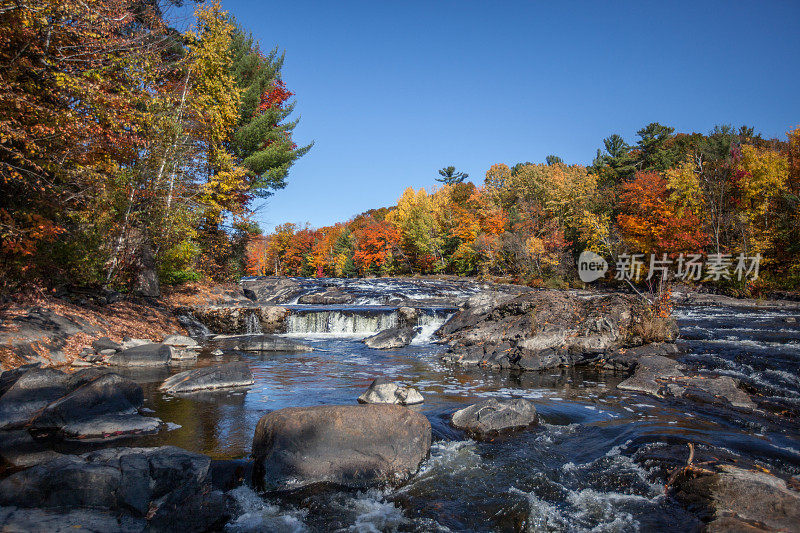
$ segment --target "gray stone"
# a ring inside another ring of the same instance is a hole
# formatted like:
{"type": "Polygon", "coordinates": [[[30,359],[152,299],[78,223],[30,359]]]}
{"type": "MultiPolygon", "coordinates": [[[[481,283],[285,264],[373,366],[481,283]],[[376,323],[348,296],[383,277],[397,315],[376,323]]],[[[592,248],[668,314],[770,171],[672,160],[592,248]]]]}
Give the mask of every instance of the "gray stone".
{"type": "Polygon", "coordinates": [[[60,512],[36,509],[25,509],[14,507],[1,507],[0,512],[0,522],[4,532],[13,533],[41,532],[54,533],[69,533],[80,532],[95,533],[100,532],[139,533],[145,530],[146,522],[143,518],[136,518],[124,515],[118,516],[114,513],[82,509],[77,509],[60,512]]]}
{"type": "Polygon", "coordinates": [[[368,389],[358,399],[359,403],[380,403],[408,405],[424,403],[424,398],[415,388],[402,386],[394,383],[387,382],[381,379],[375,379],[368,389]]]}
{"type": "Polygon", "coordinates": [[[457,411],[453,415],[451,420],[454,427],[465,430],[470,433],[479,437],[483,437],[507,430],[522,428],[536,423],[538,419],[534,404],[526,399],[501,399],[491,398],[457,411]]]}
{"type": "Polygon", "coordinates": [[[266,414],[258,421],[253,442],[253,454],[255,461],[254,480],[267,488],[286,489],[324,482],[359,488],[377,484],[402,482],[415,472],[429,451],[431,439],[431,425],[423,415],[397,405],[369,404],[363,405],[300,407],[283,409],[266,414]]]}
{"type": "Polygon", "coordinates": [[[159,390],[169,393],[181,393],[205,390],[248,386],[254,384],[254,378],[249,366],[243,362],[236,362],[223,365],[204,367],[178,373],[164,381],[159,390]]]}
{"type": "Polygon", "coordinates": [[[252,352],[274,351],[293,352],[304,352],[313,351],[312,347],[285,338],[270,334],[255,334],[251,335],[218,335],[213,338],[213,343],[224,349],[252,352]]]}
{"type": "Polygon", "coordinates": [[[125,337],[122,343],[122,349],[126,349],[130,348],[149,344],[153,344],[153,341],[148,339],[144,339],[125,337]]]}
{"type": "Polygon", "coordinates": [[[9,429],[22,427],[40,410],[67,393],[68,375],[60,371],[50,368],[29,367],[21,373],[0,399],[0,429],[9,429]]]}
{"type": "Polygon", "coordinates": [[[111,366],[159,366],[168,365],[171,359],[171,352],[170,347],[160,344],[145,344],[128,348],[109,357],[107,361],[111,366]]]}
{"type": "Polygon", "coordinates": [[[92,342],[92,347],[96,352],[101,353],[105,350],[112,350],[112,353],[118,351],[122,350],[122,345],[112,340],[108,337],[104,336],[92,342]]]}
{"type": "Polygon", "coordinates": [[[670,378],[683,376],[683,366],[676,361],[667,357],[658,355],[648,355],[638,359],[634,375],[617,385],[618,389],[643,392],[657,396],[659,396],[665,379],[670,378]]]}
{"type": "Polygon", "coordinates": [[[161,343],[165,345],[183,348],[187,348],[194,347],[199,348],[199,344],[193,338],[182,335],[168,335],[161,343]]]}
{"type": "Polygon", "coordinates": [[[382,331],[375,335],[366,338],[362,341],[369,347],[375,349],[392,349],[407,346],[413,340],[416,335],[415,329],[409,327],[393,328],[382,331]]]}

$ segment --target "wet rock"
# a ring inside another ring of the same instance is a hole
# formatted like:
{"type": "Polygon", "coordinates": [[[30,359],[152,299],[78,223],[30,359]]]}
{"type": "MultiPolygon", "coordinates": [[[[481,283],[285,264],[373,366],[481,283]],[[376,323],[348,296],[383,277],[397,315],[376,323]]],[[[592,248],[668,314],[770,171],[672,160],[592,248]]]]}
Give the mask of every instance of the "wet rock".
{"type": "Polygon", "coordinates": [[[108,337],[103,336],[96,340],[91,343],[92,348],[98,353],[101,353],[105,350],[109,350],[113,353],[122,350],[122,345],[112,340],[108,337]]]}
{"type": "Polygon", "coordinates": [[[29,430],[32,435],[38,438],[58,438],[71,440],[98,439],[136,434],[157,432],[162,422],[158,419],[139,416],[137,409],[143,404],[143,392],[138,384],[117,374],[108,372],[98,375],[98,369],[87,369],[84,376],[73,378],[76,388],[60,399],[50,404],[31,420],[29,430]]]}
{"type": "Polygon", "coordinates": [[[182,348],[173,346],[169,346],[170,352],[170,356],[172,361],[178,361],[196,359],[199,354],[199,347],[194,347],[182,348]]]}
{"type": "Polygon", "coordinates": [[[375,379],[368,389],[358,399],[359,403],[373,404],[377,403],[406,405],[419,404],[424,402],[424,398],[415,388],[407,387],[393,383],[387,382],[381,379],[375,379]]]}
{"type": "Polygon", "coordinates": [[[581,294],[564,291],[549,290],[529,292],[515,297],[506,293],[488,293],[476,295],[437,332],[451,346],[443,357],[444,361],[471,365],[477,352],[471,347],[480,346],[484,352],[478,364],[496,368],[511,368],[523,370],[536,370],[593,363],[615,350],[655,342],[672,342],[678,334],[674,319],[655,318],[639,297],[620,294],[603,295],[581,294]]]}
{"type": "Polygon", "coordinates": [[[118,516],[114,513],[82,509],[78,509],[61,512],[11,507],[0,507],[0,523],[6,532],[42,532],[55,533],[106,532],[137,533],[143,531],[148,523],[142,518],[136,518],[129,516],[118,516]]]}
{"type": "Polygon", "coordinates": [[[8,464],[14,467],[21,468],[26,468],[38,464],[50,461],[62,455],[43,445],[34,439],[27,430],[12,430],[10,431],[4,431],[0,436],[0,458],[8,464]]]}
{"type": "Polygon", "coordinates": [[[629,371],[634,369],[641,358],[645,356],[673,356],[679,354],[681,350],[675,343],[653,343],[646,345],[616,350],[606,354],[597,364],[602,368],[612,370],[629,371]]]}
{"type": "Polygon", "coordinates": [[[272,351],[301,352],[313,351],[312,347],[279,336],[267,334],[255,334],[253,335],[220,335],[216,336],[212,339],[215,344],[224,349],[252,352],[272,351]]]}
{"type": "Polygon", "coordinates": [[[159,366],[168,365],[172,357],[172,352],[169,346],[161,344],[145,344],[128,348],[109,357],[106,361],[113,366],[159,366]]]}
{"type": "Polygon", "coordinates": [[[68,375],[60,371],[50,368],[29,367],[25,372],[14,374],[11,379],[16,378],[14,382],[0,398],[0,429],[7,429],[20,428],[33,416],[40,410],[67,393],[68,375]]]}
{"type": "Polygon", "coordinates": [[[257,425],[253,442],[253,454],[255,461],[254,480],[270,489],[287,489],[322,482],[328,482],[358,488],[377,484],[402,482],[415,472],[429,451],[431,439],[431,425],[423,415],[397,405],[370,404],[364,405],[300,407],[277,410],[262,417],[257,425]]]}
{"type": "Polygon", "coordinates": [[[254,384],[254,378],[249,366],[243,362],[236,362],[223,365],[205,367],[178,373],[164,381],[159,390],[169,393],[183,393],[195,391],[248,386],[254,384]]]}
{"type": "Polygon", "coordinates": [[[534,404],[528,400],[520,398],[514,399],[503,399],[491,398],[457,411],[453,415],[451,421],[453,426],[479,437],[483,437],[509,430],[523,428],[536,423],[538,419],[534,404]]]}
{"type": "Polygon", "coordinates": [[[333,288],[326,291],[313,293],[304,295],[298,298],[298,304],[329,305],[340,305],[352,303],[354,300],[354,295],[346,293],[337,288],[333,288]]]}
{"type": "Polygon", "coordinates": [[[684,376],[682,370],[684,367],[676,361],[667,357],[658,355],[652,355],[639,358],[634,375],[617,385],[618,389],[642,392],[659,396],[665,379],[684,376]]]}
{"type": "Polygon", "coordinates": [[[620,389],[646,393],[660,397],[672,397],[712,404],[755,410],[756,406],[749,394],[739,388],[739,382],[728,376],[714,376],[691,374],[685,366],[670,358],[658,355],[647,355],[639,358],[636,363],[634,374],[616,386],[620,389]]]}
{"type": "Polygon", "coordinates": [[[307,291],[307,282],[297,279],[281,277],[264,277],[258,279],[242,281],[241,285],[243,290],[249,291],[255,298],[250,298],[262,303],[287,303],[292,302],[307,291]]]}
{"type": "Polygon", "coordinates": [[[169,346],[184,348],[193,347],[197,347],[200,345],[192,338],[187,336],[172,334],[174,335],[169,335],[162,340],[162,344],[169,346]]]}
{"type": "Polygon", "coordinates": [[[235,306],[204,306],[202,307],[194,307],[186,311],[192,316],[213,332],[224,334],[243,334],[248,332],[248,321],[252,321],[252,317],[256,318],[263,333],[282,333],[286,331],[286,319],[290,310],[280,306],[249,306],[245,307],[235,306]]]}
{"type": "Polygon", "coordinates": [[[765,472],[753,471],[729,465],[721,465],[717,471],[710,474],[697,474],[688,469],[678,476],[671,488],[672,495],[680,502],[699,513],[708,522],[707,531],[800,531],[800,493],[790,489],[785,481],[765,472]]]}
{"type": "Polygon", "coordinates": [[[407,306],[403,306],[397,309],[398,319],[399,325],[402,327],[416,327],[420,314],[420,310],[407,306]]]}
{"type": "Polygon", "coordinates": [[[382,331],[372,336],[366,338],[362,341],[369,347],[375,349],[393,349],[408,346],[417,334],[412,327],[403,327],[401,328],[393,328],[382,331]]]}
{"type": "Polygon", "coordinates": [[[11,475],[0,483],[0,505],[28,509],[69,511],[79,508],[91,508],[93,512],[112,513],[122,519],[139,521],[146,520],[150,530],[205,530],[222,525],[228,516],[220,492],[212,491],[209,477],[210,457],[167,446],[159,448],[113,448],[76,456],[64,456],[11,475]]]}

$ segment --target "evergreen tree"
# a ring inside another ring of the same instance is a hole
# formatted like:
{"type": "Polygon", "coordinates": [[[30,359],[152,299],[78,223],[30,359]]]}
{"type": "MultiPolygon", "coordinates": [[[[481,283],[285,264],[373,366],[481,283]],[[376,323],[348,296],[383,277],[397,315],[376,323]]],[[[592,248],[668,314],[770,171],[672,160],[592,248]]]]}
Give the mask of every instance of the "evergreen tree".
{"type": "Polygon", "coordinates": [[[293,94],[285,86],[280,78],[284,55],[275,48],[267,54],[263,54],[252,36],[237,25],[232,35],[231,52],[231,70],[242,93],[239,111],[239,117],[230,148],[251,175],[251,191],[255,196],[264,197],[271,195],[271,190],[284,188],[290,167],[312,147],[313,143],[299,148],[292,140],[292,133],[300,118],[284,122],[294,110],[295,103],[289,100],[293,94]]]}
{"type": "Polygon", "coordinates": [[[558,156],[551,154],[547,156],[546,157],[545,161],[548,166],[553,166],[557,164],[563,164],[563,160],[558,156]]]}
{"type": "Polygon", "coordinates": [[[639,156],[637,164],[640,170],[665,170],[671,167],[680,161],[682,155],[671,146],[669,142],[674,132],[674,128],[662,125],[659,123],[655,122],[649,124],[636,133],[640,138],[637,144],[639,149],[639,156]]]}
{"type": "Polygon", "coordinates": [[[450,185],[463,182],[469,175],[463,172],[456,172],[456,168],[453,166],[449,166],[443,168],[438,171],[441,177],[442,178],[436,178],[437,181],[450,185]]]}
{"type": "Polygon", "coordinates": [[[629,180],[633,175],[635,171],[635,163],[634,159],[631,155],[631,148],[619,134],[613,134],[603,140],[605,150],[605,154],[598,154],[601,166],[607,167],[607,172],[610,176],[613,182],[617,183],[629,180]]]}

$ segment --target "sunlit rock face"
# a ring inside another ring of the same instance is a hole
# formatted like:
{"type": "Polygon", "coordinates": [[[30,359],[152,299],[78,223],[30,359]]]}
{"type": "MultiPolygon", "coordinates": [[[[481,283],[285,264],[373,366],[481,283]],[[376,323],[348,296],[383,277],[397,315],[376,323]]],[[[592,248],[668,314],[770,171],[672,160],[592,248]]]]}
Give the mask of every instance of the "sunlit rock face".
{"type": "Polygon", "coordinates": [[[513,368],[523,370],[535,370],[595,362],[604,355],[620,348],[655,342],[673,342],[677,336],[677,327],[673,319],[654,317],[643,300],[635,296],[619,294],[605,295],[586,295],[552,290],[532,292],[515,297],[505,295],[481,294],[470,299],[466,306],[440,329],[438,334],[452,346],[444,357],[446,361],[467,365],[482,365],[498,368],[513,368]]]}

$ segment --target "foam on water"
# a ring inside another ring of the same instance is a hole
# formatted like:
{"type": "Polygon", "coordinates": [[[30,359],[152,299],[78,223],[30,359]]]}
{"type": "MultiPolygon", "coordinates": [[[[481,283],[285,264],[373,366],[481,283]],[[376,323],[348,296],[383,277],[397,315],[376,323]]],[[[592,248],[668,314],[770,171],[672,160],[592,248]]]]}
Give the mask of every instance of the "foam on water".
{"type": "Polygon", "coordinates": [[[263,499],[249,487],[241,486],[232,490],[228,494],[233,497],[241,510],[241,514],[226,525],[226,531],[238,533],[252,533],[268,531],[276,533],[305,533],[309,530],[303,521],[308,512],[304,510],[286,510],[263,499]]]}

